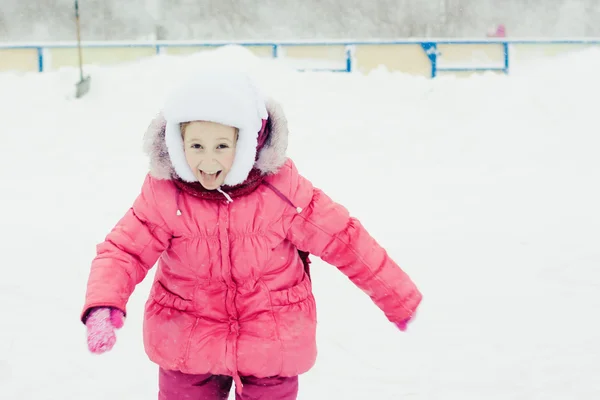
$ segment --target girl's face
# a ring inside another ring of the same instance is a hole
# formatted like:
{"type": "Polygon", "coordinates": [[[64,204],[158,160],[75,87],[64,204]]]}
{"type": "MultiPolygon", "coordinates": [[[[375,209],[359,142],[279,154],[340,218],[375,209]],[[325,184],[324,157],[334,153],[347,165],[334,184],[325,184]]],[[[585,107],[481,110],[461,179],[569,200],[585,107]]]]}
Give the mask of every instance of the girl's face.
{"type": "Polygon", "coordinates": [[[181,125],[184,142],[184,149],[187,162],[196,177],[206,190],[214,190],[218,188],[222,185],[227,174],[231,170],[235,155],[238,130],[233,127],[211,122],[201,121],[195,121],[181,125]]]}

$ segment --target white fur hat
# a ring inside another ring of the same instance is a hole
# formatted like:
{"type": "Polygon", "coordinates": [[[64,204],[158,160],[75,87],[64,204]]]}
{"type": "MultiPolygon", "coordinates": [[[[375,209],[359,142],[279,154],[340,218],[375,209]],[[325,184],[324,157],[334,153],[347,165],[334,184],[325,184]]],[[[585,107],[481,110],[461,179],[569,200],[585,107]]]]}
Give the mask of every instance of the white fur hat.
{"type": "Polygon", "coordinates": [[[224,185],[233,186],[243,183],[247,178],[254,165],[256,157],[258,135],[262,127],[262,120],[268,117],[264,97],[250,77],[243,72],[231,69],[206,69],[197,71],[192,77],[185,80],[168,95],[162,111],[166,120],[165,140],[171,161],[177,175],[183,180],[189,182],[197,181],[185,158],[183,141],[180,129],[180,123],[194,121],[208,121],[239,128],[239,136],[236,146],[236,152],[232,167],[224,181],[224,185]]]}

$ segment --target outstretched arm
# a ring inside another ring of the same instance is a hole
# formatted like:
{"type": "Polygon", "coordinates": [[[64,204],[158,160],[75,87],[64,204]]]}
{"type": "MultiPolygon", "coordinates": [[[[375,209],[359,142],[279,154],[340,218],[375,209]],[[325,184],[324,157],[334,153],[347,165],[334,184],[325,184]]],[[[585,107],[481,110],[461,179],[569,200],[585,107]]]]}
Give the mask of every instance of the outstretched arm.
{"type": "Polygon", "coordinates": [[[81,317],[82,321],[85,323],[90,310],[96,307],[110,307],[118,309],[126,314],[126,305],[136,285],[142,281],[153,266],[162,252],[168,247],[171,236],[158,210],[158,206],[154,194],[154,179],[148,176],[144,183],[140,194],[136,199],[133,205],[107,236],[104,242],[97,246],[97,255],[92,262],[87,288],[85,304],[81,317]]]}
{"type": "Polygon", "coordinates": [[[414,283],[404,271],[391,259],[387,253],[366,230],[356,218],[351,217],[346,209],[332,200],[322,191],[313,187],[309,181],[298,174],[294,165],[290,164],[291,193],[290,198],[296,207],[303,208],[300,212],[290,207],[286,213],[284,221],[288,239],[300,249],[308,251],[335,266],[357,286],[364,291],[385,314],[391,322],[398,324],[412,317],[421,301],[422,296],[414,283]]]}

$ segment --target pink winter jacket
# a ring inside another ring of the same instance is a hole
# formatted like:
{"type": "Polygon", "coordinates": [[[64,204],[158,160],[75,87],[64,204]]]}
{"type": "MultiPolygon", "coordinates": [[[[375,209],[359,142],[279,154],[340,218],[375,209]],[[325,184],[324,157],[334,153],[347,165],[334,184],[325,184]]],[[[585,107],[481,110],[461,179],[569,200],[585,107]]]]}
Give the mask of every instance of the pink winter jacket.
{"type": "Polygon", "coordinates": [[[230,202],[206,200],[179,191],[169,177],[172,172],[164,147],[164,131],[159,124],[150,128],[146,142],[151,158],[151,169],[132,207],[97,248],[98,253],[92,264],[82,319],[93,306],[113,306],[126,312],[126,304],[135,287],[158,260],[158,267],[145,309],[144,328],[144,345],[149,358],[163,368],[195,374],[211,373],[235,376],[293,376],[309,371],[316,359],[316,310],[310,282],[297,250],[305,250],[335,266],[370,297],[392,323],[402,321],[413,314],[421,300],[421,294],[410,279],[346,209],[335,202],[300,175],[293,162],[285,157],[287,142],[287,123],[278,105],[269,103],[269,117],[273,122],[273,131],[267,147],[261,151],[257,165],[266,175],[265,182],[253,191],[230,202]],[[281,197],[268,184],[280,191],[281,197]]]}

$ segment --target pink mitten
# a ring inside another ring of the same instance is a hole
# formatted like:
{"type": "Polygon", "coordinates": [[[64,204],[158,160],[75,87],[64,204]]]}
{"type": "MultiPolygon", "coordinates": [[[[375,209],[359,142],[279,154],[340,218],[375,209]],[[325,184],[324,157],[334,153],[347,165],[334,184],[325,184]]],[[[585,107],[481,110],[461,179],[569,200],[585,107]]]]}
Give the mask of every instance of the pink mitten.
{"type": "Polygon", "coordinates": [[[395,324],[401,331],[405,332],[407,329],[409,322],[410,322],[414,319],[415,315],[413,313],[413,315],[400,322],[395,323],[395,324]]]}
{"type": "Polygon", "coordinates": [[[88,347],[91,352],[99,354],[103,353],[112,349],[116,341],[115,329],[121,328],[124,323],[124,315],[122,311],[117,309],[106,307],[100,307],[91,311],[86,321],[86,325],[88,334],[88,347]]]}

